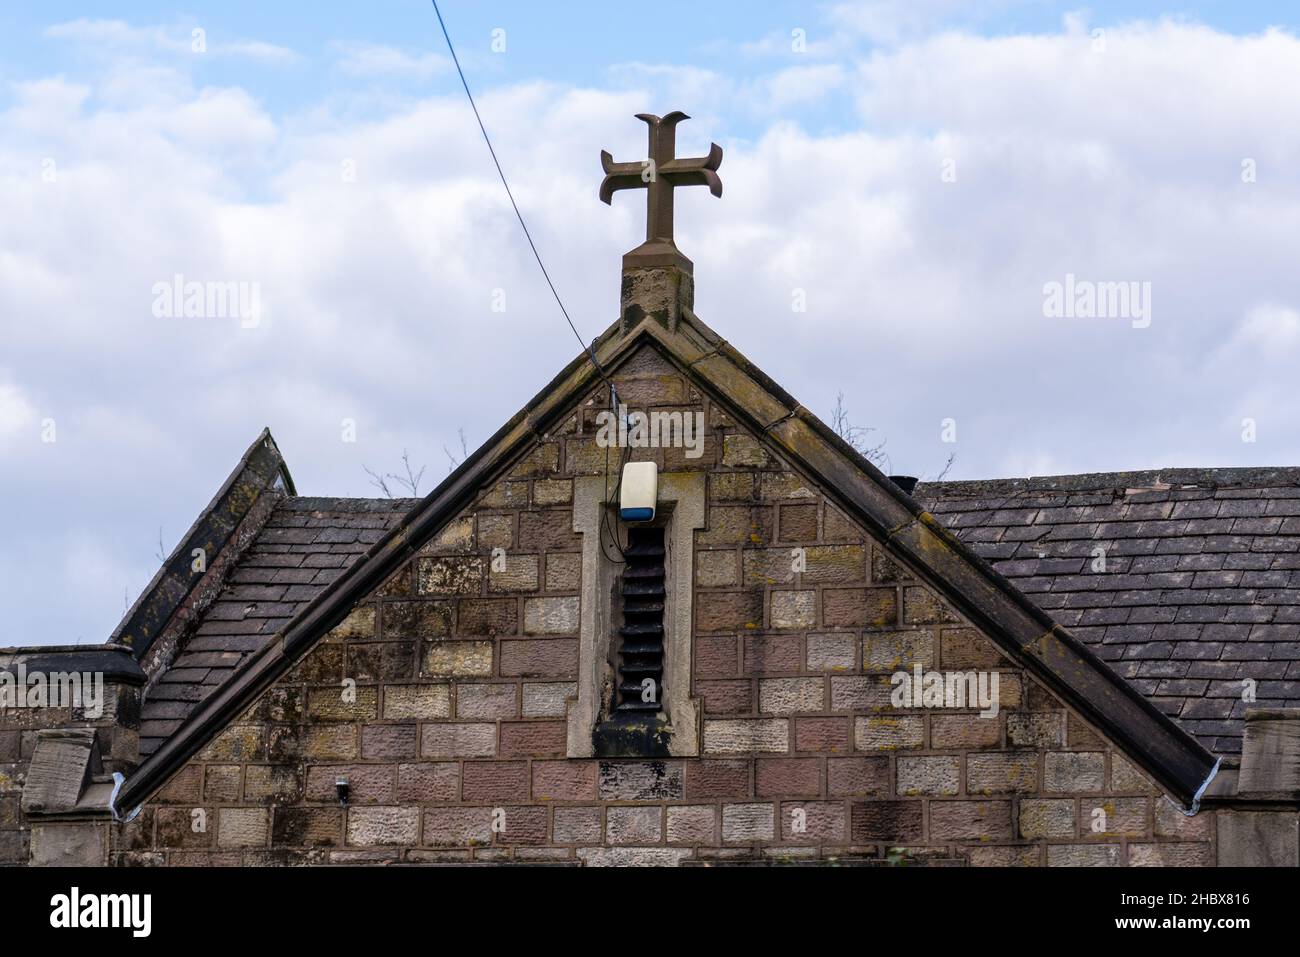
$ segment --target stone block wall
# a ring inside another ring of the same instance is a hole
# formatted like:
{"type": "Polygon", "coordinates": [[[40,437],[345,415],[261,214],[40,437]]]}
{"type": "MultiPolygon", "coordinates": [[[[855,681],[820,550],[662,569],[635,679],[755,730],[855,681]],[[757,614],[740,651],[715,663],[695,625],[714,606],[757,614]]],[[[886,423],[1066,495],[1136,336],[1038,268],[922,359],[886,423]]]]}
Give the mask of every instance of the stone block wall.
{"type": "Polygon", "coordinates": [[[707,472],[707,526],[695,533],[693,694],[703,700],[700,755],[660,760],[566,759],[567,702],[576,693],[582,541],[573,530],[573,479],[618,470],[618,453],[596,443],[596,418],[608,396],[602,388],[387,582],[236,723],[186,765],[131,824],[115,828],[112,857],[119,864],[243,864],[541,860],[593,864],[657,864],[745,860],[861,859],[884,864],[910,860],[978,865],[1209,865],[1215,860],[1213,814],[1186,818],[1126,759],[880,548],[818,489],[781,462],[653,352],[642,351],[616,377],[619,394],[632,408],[700,412],[706,427],[699,458],[678,447],[635,450],[667,471],[707,472]],[[890,701],[891,675],[919,664],[926,670],[997,672],[999,714],[981,718],[977,708],[897,708],[890,701]],[[340,777],[350,786],[346,808],[335,794],[340,777]]]}

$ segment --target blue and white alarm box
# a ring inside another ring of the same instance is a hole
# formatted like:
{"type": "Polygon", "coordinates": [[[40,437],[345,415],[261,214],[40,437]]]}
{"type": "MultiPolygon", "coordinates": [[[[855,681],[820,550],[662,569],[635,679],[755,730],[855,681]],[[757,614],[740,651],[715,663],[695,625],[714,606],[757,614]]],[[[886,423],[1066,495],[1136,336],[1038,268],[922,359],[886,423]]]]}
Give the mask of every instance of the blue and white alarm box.
{"type": "Polygon", "coordinates": [[[657,465],[653,462],[630,462],[624,465],[620,488],[620,519],[629,522],[644,522],[654,520],[657,498],[657,465]]]}

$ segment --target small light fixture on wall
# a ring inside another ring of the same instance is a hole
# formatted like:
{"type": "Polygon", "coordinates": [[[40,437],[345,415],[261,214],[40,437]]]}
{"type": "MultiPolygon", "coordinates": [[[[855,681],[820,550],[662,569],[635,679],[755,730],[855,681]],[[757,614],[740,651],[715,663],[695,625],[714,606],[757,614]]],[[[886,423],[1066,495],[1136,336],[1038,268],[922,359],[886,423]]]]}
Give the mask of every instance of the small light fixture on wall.
{"type": "Polygon", "coordinates": [[[347,778],[341,776],[336,779],[335,786],[337,796],[341,807],[347,807],[350,793],[350,785],[347,778]]]}

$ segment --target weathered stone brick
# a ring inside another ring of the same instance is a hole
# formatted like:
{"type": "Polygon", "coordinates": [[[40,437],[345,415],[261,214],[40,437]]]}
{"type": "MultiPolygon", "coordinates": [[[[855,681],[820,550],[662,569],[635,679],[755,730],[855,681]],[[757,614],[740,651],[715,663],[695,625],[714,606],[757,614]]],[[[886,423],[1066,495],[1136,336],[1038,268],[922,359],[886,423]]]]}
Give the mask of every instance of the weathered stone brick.
{"type": "Polygon", "coordinates": [[[461,718],[484,719],[507,718],[515,717],[518,711],[517,700],[518,690],[515,684],[472,683],[458,682],[456,690],[456,704],[457,716],[461,718]]]}
{"type": "Polygon", "coordinates": [[[684,766],[681,762],[656,760],[652,761],[602,761],[599,765],[599,793],[602,800],[626,801],[681,800],[685,795],[684,766]]]}
{"type": "Polygon", "coordinates": [[[602,834],[602,809],[598,807],[573,807],[557,806],[554,810],[554,839],[557,844],[587,844],[600,842],[602,834]]]}
{"type": "Polygon", "coordinates": [[[933,801],[929,805],[930,823],[929,837],[932,842],[952,840],[979,840],[984,841],[1009,840],[1014,837],[1012,822],[1011,803],[1007,801],[963,801],[933,801]]]}
{"type": "Polygon", "coordinates": [[[542,845],[547,843],[548,829],[548,808],[544,806],[506,806],[501,809],[500,827],[496,834],[497,843],[505,845],[542,845]]]}
{"type": "Polygon", "coordinates": [[[825,689],[824,680],[819,677],[805,677],[803,678],[780,678],[764,679],[759,681],[759,712],[774,714],[788,714],[798,712],[815,712],[825,710],[825,689]]]}
{"type": "Polygon", "coordinates": [[[609,806],[606,810],[606,841],[612,845],[641,845],[658,843],[661,837],[663,810],[661,806],[609,806]]]}
{"type": "Polygon", "coordinates": [[[539,479],[533,483],[533,503],[538,506],[546,506],[566,504],[572,501],[572,479],[539,479]]]}
{"type": "Polygon", "coordinates": [[[665,867],[678,866],[683,859],[691,855],[692,850],[687,848],[649,847],[645,848],[631,847],[617,848],[578,848],[576,853],[586,866],[597,867],[665,867]]]}
{"type": "Polygon", "coordinates": [[[789,719],[720,719],[704,721],[704,751],[717,754],[756,752],[784,752],[789,750],[789,719]]]}
{"type": "Polygon", "coordinates": [[[481,846],[492,843],[492,807],[428,807],[424,809],[423,844],[434,846],[481,846]]]}
{"type": "MultiPolygon", "coordinates": [[[[265,755],[265,737],[263,728],[255,725],[234,725],[223,731],[199,752],[199,759],[205,761],[251,761],[262,760],[265,755]]],[[[195,796],[187,800],[197,800],[197,792],[199,784],[199,773],[196,767],[189,782],[195,796]]]]}
{"type": "Polygon", "coordinates": [[[960,760],[952,756],[908,756],[897,758],[897,792],[901,795],[954,795],[960,792],[960,760]]]}
{"type": "Polygon", "coordinates": [[[850,633],[828,633],[807,635],[807,670],[812,671],[831,671],[835,672],[852,671],[856,664],[856,655],[857,637],[850,633]]]}
{"type": "Polygon", "coordinates": [[[925,669],[932,669],[935,660],[934,633],[928,630],[875,633],[865,635],[863,639],[863,671],[882,672],[910,671],[917,663],[925,669]]]}
{"type": "Polygon", "coordinates": [[[165,848],[196,847],[209,847],[213,842],[213,810],[205,808],[158,807],[155,814],[155,842],[157,846],[165,848]]]}
{"type": "Polygon", "coordinates": [[[860,545],[825,545],[808,547],[805,552],[806,568],[802,575],[801,582],[828,585],[847,585],[866,582],[866,548],[860,545]]]}
{"type": "Polygon", "coordinates": [[[697,533],[697,543],[702,546],[743,544],[754,546],[766,545],[772,540],[773,510],[770,506],[724,505],[710,505],[708,512],[708,528],[697,533]]]}
{"type": "Polygon", "coordinates": [[[1120,846],[1115,844],[1065,844],[1047,846],[1047,862],[1049,867],[1104,867],[1121,865],[1120,846]]]}
{"type": "Polygon", "coordinates": [[[803,656],[801,641],[798,635],[753,635],[744,638],[744,670],[746,674],[764,674],[778,672],[799,672],[803,656]]]}
{"type": "Polygon", "coordinates": [[[877,841],[885,841],[893,843],[919,841],[922,835],[922,801],[856,801],[851,804],[850,817],[850,830],[851,840],[856,843],[867,843],[877,841]]]}
{"type": "Polygon", "coordinates": [[[588,801],[596,799],[597,785],[597,763],[593,761],[557,760],[553,761],[534,761],[532,765],[532,787],[534,799],[546,801],[588,801]]]}
{"type": "Polygon", "coordinates": [[[1065,721],[1063,713],[1043,712],[1011,714],[1006,715],[1006,726],[1008,742],[1012,747],[1057,748],[1064,746],[1065,721]]]}
{"type": "Polygon", "coordinates": [[[391,684],[383,687],[383,713],[386,720],[444,718],[450,716],[450,694],[448,684],[395,685],[391,684]]]}
{"type": "Polygon", "coordinates": [[[343,810],[339,808],[279,807],[273,810],[272,844],[299,847],[337,846],[343,844],[343,810]]]}
{"type": "Polygon", "coordinates": [[[816,625],[816,592],[812,590],[772,591],[772,602],[771,621],[773,629],[804,629],[816,625]]]}
{"type": "Polygon", "coordinates": [[[865,627],[882,628],[897,624],[897,597],[894,588],[828,588],[823,591],[822,620],[825,627],[865,627]]]}
{"type": "Polygon", "coordinates": [[[531,548],[548,551],[557,550],[578,551],[580,540],[573,530],[573,518],[571,509],[550,509],[522,512],[519,518],[519,540],[531,548]]]}
{"type": "Polygon", "coordinates": [[[575,682],[526,682],[523,686],[523,717],[562,717],[566,715],[568,699],[577,695],[577,687],[575,682]]]}
{"type": "Polygon", "coordinates": [[[821,761],[816,758],[759,758],[755,764],[756,796],[762,798],[817,796],[821,793],[821,761]]]}
{"type": "Polygon", "coordinates": [[[282,804],[293,803],[299,800],[303,793],[304,782],[299,768],[295,766],[273,765],[248,765],[245,771],[244,798],[247,802],[265,804],[282,804]]]}
{"type": "Polygon", "coordinates": [[[481,549],[510,548],[514,547],[514,527],[515,521],[512,513],[500,514],[479,513],[477,517],[478,525],[478,544],[481,549]]]}
{"type": "MultiPolygon", "coordinates": [[[[449,521],[421,551],[425,554],[439,554],[472,551],[474,546],[474,524],[472,515],[463,514],[449,521]]],[[[483,502],[491,507],[509,507],[505,501],[489,503],[494,494],[503,499],[510,497],[509,491],[502,486],[515,483],[500,483],[485,496],[483,502]]],[[[526,483],[519,483],[523,489],[524,503],[526,503],[527,489],[526,483]]]]}
{"type": "Polygon", "coordinates": [[[374,760],[389,760],[415,757],[416,745],[416,728],[414,724],[391,725],[367,724],[362,727],[361,736],[361,753],[364,758],[374,760]]]}
{"type": "Polygon", "coordinates": [[[500,669],[502,677],[566,677],[575,675],[578,668],[578,639],[558,638],[505,640],[500,643],[501,664],[500,669]]]}
{"type": "Polygon", "coordinates": [[[862,528],[846,516],[838,509],[828,503],[824,506],[823,525],[823,540],[829,542],[862,542],[866,539],[862,528]]]}
{"type": "Polygon", "coordinates": [[[550,592],[575,591],[581,587],[581,555],[576,553],[552,553],[547,554],[545,558],[545,589],[550,592]]]}
{"type": "Polygon", "coordinates": [[[729,467],[766,467],[772,459],[759,441],[747,435],[737,433],[724,435],[723,444],[723,465],[729,467]]]}
{"type": "Polygon", "coordinates": [[[854,718],[854,736],[857,749],[864,751],[882,751],[924,748],[924,719],[919,716],[905,716],[877,715],[854,718]]]}
{"type": "Polygon", "coordinates": [[[1152,832],[1149,820],[1149,803],[1147,798],[1105,798],[1095,797],[1081,800],[1080,807],[1081,830],[1094,835],[1146,837],[1152,832]]]}
{"type": "Polygon", "coordinates": [[[482,591],[484,568],[483,560],[476,556],[449,556],[436,558],[420,558],[417,563],[417,590],[419,594],[432,596],[477,595],[482,591]]]}
{"type": "Polygon", "coordinates": [[[972,847],[966,850],[971,867],[1036,867],[1042,865],[1042,848],[1037,845],[1003,845],[987,847],[972,847]]]}
{"type": "Polygon", "coordinates": [[[763,627],[763,592],[756,590],[739,592],[702,592],[698,594],[695,602],[697,629],[702,632],[733,632],[751,630],[763,627]]]}
{"type": "Polygon", "coordinates": [[[423,673],[434,676],[454,676],[461,677],[488,676],[492,674],[492,661],[493,643],[489,641],[440,641],[430,644],[426,650],[422,666],[423,673]]]}
{"type": "Polygon", "coordinates": [[[376,611],[374,605],[367,604],[354,608],[342,622],[328,633],[327,640],[351,641],[362,640],[375,637],[376,611]]]}
{"type": "Polygon", "coordinates": [[[219,810],[218,823],[218,844],[223,847],[251,847],[267,845],[269,831],[268,810],[264,808],[223,808],[219,810]]]}
{"type": "Polygon", "coordinates": [[[770,803],[744,803],[742,804],[724,804],[722,811],[722,834],[724,843],[742,843],[772,840],[775,832],[774,819],[775,807],[770,803]]]}
{"type": "Polygon", "coordinates": [[[500,728],[500,753],[504,756],[562,756],[566,749],[567,730],[564,721],[502,721],[500,728]]]}
{"type": "Polygon", "coordinates": [[[717,840],[717,813],[714,805],[687,805],[685,806],[668,806],[667,813],[666,837],[669,844],[715,844],[717,840]]]}
{"type": "Polygon", "coordinates": [[[1104,787],[1104,754],[1100,752],[1049,752],[1045,757],[1044,780],[1045,790],[1051,792],[1101,792],[1104,787]]]}
{"type": "Polygon", "coordinates": [[[559,451],[559,444],[555,442],[545,442],[540,444],[526,455],[511,471],[511,478],[529,478],[553,474],[558,471],[559,451]]]}
{"type": "Polygon", "coordinates": [[[421,762],[398,764],[397,772],[396,797],[398,801],[424,803],[456,801],[460,796],[460,764],[455,762],[421,762]]]}
{"type": "Polygon", "coordinates": [[[760,477],[760,497],[765,500],[796,498],[808,499],[816,497],[816,492],[805,483],[801,476],[792,472],[765,472],[760,477]]]}
{"type": "Polygon", "coordinates": [[[747,714],[753,710],[753,694],[752,681],[747,678],[737,680],[696,680],[695,685],[696,694],[703,699],[705,712],[710,715],[733,714],[747,714]]]}
{"type": "Polygon", "coordinates": [[[423,757],[480,757],[493,756],[496,752],[496,725],[491,723],[438,723],[424,725],[422,730],[421,753],[423,757]]]}
{"type": "Polygon", "coordinates": [[[466,598],[457,602],[456,619],[456,635],[463,637],[489,637],[499,635],[510,635],[517,632],[518,601],[512,598],[474,599],[466,598]]]}
{"type": "Polygon", "coordinates": [[[830,680],[831,692],[831,711],[878,711],[893,710],[891,699],[893,689],[890,680],[887,676],[832,676],[830,680]]]}
{"type": "Polygon", "coordinates": [[[849,735],[849,719],[845,717],[799,717],[794,720],[795,750],[802,752],[818,752],[843,753],[850,750],[849,735]]]}
{"type": "Polygon", "coordinates": [[[317,721],[352,721],[374,719],[378,713],[378,689],[373,686],[346,686],[312,689],[308,692],[308,711],[311,718],[317,721]]]}
{"type": "Polygon", "coordinates": [[[1130,866],[1183,867],[1207,867],[1215,865],[1209,842],[1165,842],[1163,843],[1129,843],[1128,848],[1128,862],[1130,866]]]}
{"type": "Polygon", "coordinates": [[[1074,837],[1076,816],[1075,803],[1072,799],[1022,799],[1020,803],[1018,823],[1021,837],[1032,839],[1055,837],[1074,837]]]}
{"type": "Polygon", "coordinates": [[[466,761],[463,766],[462,775],[463,800],[467,801],[484,802],[505,802],[526,800],[528,795],[529,775],[527,761],[466,761]]]}
{"type": "MultiPolygon", "coordinates": [[[[745,549],[742,554],[743,574],[743,583],[749,587],[779,584],[789,584],[794,580],[797,549],[789,548],[763,548],[761,549],[745,549]]],[[[699,556],[710,555],[724,555],[731,561],[731,574],[734,578],[734,551],[725,552],[700,552],[699,556]]]]}
{"type": "Polygon", "coordinates": [[[308,727],[307,738],[304,748],[305,754],[310,758],[322,760],[352,759],[358,755],[358,737],[356,725],[347,724],[323,724],[308,727]]]}
{"type": "Polygon", "coordinates": [[[489,572],[489,592],[504,593],[513,592],[520,593],[537,591],[539,583],[540,558],[536,555],[507,555],[504,559],[504,564],[501,569],[491,568],[489,572]]]}
{"type": "Polygon", "coordinates": [[[204,772],[203,799],[210,802],[234,802],[238,800],[241,792],[242,765],[207,765],[204,772]]]}
{"type": "Polygon", "coordinates": [[[980,714],[963,714],[959,715],[932,715],[930,727],[931,747],[936,749],[981,748],[997,748],[1001,742],[1001,724],[997,717],[985,717],[980,714]]]}
{"type": "Polygon", "coordinates": [[[883,754],[863,757],[830,758],[827,762],[828,794],[833,797],[864,797],[887,796],[891,785],[891,776],[889,758],[883,754]]]}
{"type": "Polygon", "coordinates": [[[698,636],[695,642],[696,648],[695,677],[726,676],[735,676],[739,669],[739,656],[737,639],[733,636],[698,636]]]}
{"type": "Polygon", "coordinates": [[[908,624],[919,624],[949,622],[955,622],[960,620],[941,598],[924,586],[909,586],[904,589],[904,621],[908,624]]]}
{"type": "Polygon", "coordinates": [[[796,504],[782,503],[779,516],[780,540],[786,542],[816,542],[819,537],[818,506],[814,504],[796,504]]]}
{"type": "Polygon", "coordinates": [[[552,635],[573,634],[578,631],[579,623],[580,598],[576,596],[562,597],[530,598],[524,601],[524,633],[530,635],[552,635]]]}
{"type": "Polygon", "coordinates": [[[845,806],[842,802],[814,801],[787,801],[780,804],[779,816],[782,840],[791,843],[844,843],[846,834],[846,819],[845,806]]]}
{"type": "Polygon", "coordinates": [[[700,550],[696,556],[696,583],[703,587],[725,587],[738,585],[736,553],[732,550],[700,550]]]}
{"type": "Polygon", "coordinates": [[[691,800],[714,798],[744,798],[752,796],[750,777],[750,766],[748,761],[731,759],[717,760],[702,759],[690,761],[686,766],[686,797],[691,800]]]}
{"type": "Polygon", "coordinates": [[[1110,773],[1111,781],[1110,787],[1112,792],[1123,793],[1149,793],[1154,789],[1148,780],[1135,766],[1119,753],[1113,751],[1110,756],[1111,769],[1110,773]]]}
{"type": "Polygon", "coordinates": [[[383,637],[388,640],[403,639],[432,639],[450,636],[452,629],[452,607],[449,601],[402,601],[384,603],[382,609],[383,637]]]}
{"type": "Polygon", "coordinates": [[[971,754],[967,756],[967,792],[974,794],[1031,793],[1037,790],[1038,753],[1009,753],[971,754]]]}
{"type": "Polygon", "coordinates": [[[966,628],[948,628],[941,631],[940,644],[941,664],[943,668],[953,670],[982,669],[986,670],[1004,666],[1008,661],[993,643],[974,629],[966,628]]]}

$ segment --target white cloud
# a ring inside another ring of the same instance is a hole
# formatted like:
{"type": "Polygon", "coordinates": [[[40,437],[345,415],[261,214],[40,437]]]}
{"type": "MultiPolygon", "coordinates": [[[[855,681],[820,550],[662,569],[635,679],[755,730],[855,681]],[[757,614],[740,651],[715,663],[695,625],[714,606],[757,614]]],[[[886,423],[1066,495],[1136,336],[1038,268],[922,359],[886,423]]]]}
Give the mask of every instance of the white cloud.
{"type": "Polygon", "coordinates": [[[201,52],[205,55],[244,58],[277,65],[287,65],[299,61],[299,55],[290,48],[263,41],[236,38],[231,39],[211,34],[201,22],[172,26],[155,25],[135,26],[120,20],[82,18],[53,25],[44,30],[46,36],[75,43],[84,49],[96,51],[103,57],[164,53],[190,55],[201,52]]]}
{"type": "MultiPolygon", "coordinates": [[[[814,410],[828,411],[841,388],[860,425],[876,427],[898,472],[933,475],[955,450],[952,478],[1187,465],[1292,464],[1300,439],[1290,366],[1260,356],[1295,349],[1300,282],[1292,264],[1300,188],[1286,172],[1300,133],[1277,119],[1300,108],[1300,43],[1282,32],[1233,38],[1202,27],[1163,23],[1111,28],[1100,59],[1077,23],[1058,34],[987,39],[955,33],[921,39],[857,63],[823,63],[737,82],[711,71],[632,65],[615,74],[615,90],[530,83],[484,89],[479,104],[536,240],[584,338],[616,317],[619,255],[639,241],[645,208],[640,194],[619,193],[612,210],[596,201],[601,147],[625,159],[645,150],[645,130],[631,115],[665,102],[690,104],[698,117],[680,128],[684,155],[724,142],[724,200],[688,188],[677,199],[678,243],[696,263],[697,312],[814,410]],[[1065,276],[1153,282],[1152,326],[1044,319],[1042,285],[1065,276]],[[727,117],[779,96],[793,107],[848,88],[862,112],[860,128],[825,136],[787,118],[746,142],[716,132],[727,117]],[[1243,446],[1235,424],[1246,414],[1260,419],[1260,443],[1243,446]],[[957,446],[940,442],[940,420],[957,418],[957,446]],[[1258,181],[1241,182],[1241,158],[1257,159],[1258,181]],[[804,290],[809,311],[792,312],[793,290],[804,290]]],[[[83,556],[105,555],[95,606],[27,617],[29,631],[56,627],[103,639],[122,587],[143,585],[160,523],[172,538],[195,517],[262,425],[271,425],[304,494],[370,494],[362,465],[391,470],[404,447],[434,475],[462,426],[473,444],[490,434],[578,351],[531,259],[462,96],[407,100],[359,121],[323,102],[299,117],[275,116],[246,88],[197,87],[162,64],[115,58],[92,78],[36,78],[21,85],[0,117],[0,312],[7,317],[0,433],[8,436],[0,493],[6,500],[65,503],[56,521],[84,531],[83,556]],[[151,287],[179,273],[197,280],[259,281],[267,319],[253,330],[225,320],[158,320],[151,315],[151,287]],[[43,446],[29,423],[38,410],[58,417],[59,443],[43,446]],[[341,419],[356,419],[358,442],[340,442],[341,419]],[[57,160],[57,180],[42,180],[42,159],[57,160]],[[506,291],[506,313],[490,310],[495,289],[506,291]]],[[[33,563],[63,567],[45,516],[19,515],[11,538],[33,563]]],[[[0,607],[25,608],[24,590],[59,584],[0,576],[0,607]]]]}
{"type": "Polygon", "coordinates": [[[393,47],[369,44],[343,44],[339,46],[340,54],[338,65],[341,70],[350,75],[366,77],[391,77],[425,79],[449,70],[452,65],[449,59],[432,53],[415,55],[393,47]]]}

